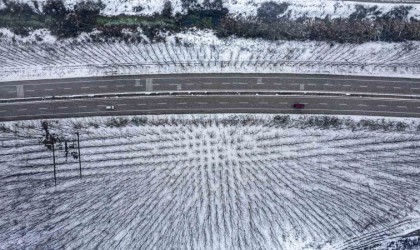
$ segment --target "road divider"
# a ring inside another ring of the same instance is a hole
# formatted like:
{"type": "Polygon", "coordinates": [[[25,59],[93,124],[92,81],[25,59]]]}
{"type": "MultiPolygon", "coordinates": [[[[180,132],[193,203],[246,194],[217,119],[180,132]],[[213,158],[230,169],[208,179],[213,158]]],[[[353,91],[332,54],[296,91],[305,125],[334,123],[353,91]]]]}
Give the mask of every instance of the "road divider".
{"type": "Polygon", "coordinates": [[[166,91],[160,92],[132,92],[97,94],[75,95],[54,96],[34,97],[20,98],[0,99],[0,103],[38,102],[66,100],[89,99],[112,98],[129,97],[171,96],[236,96],[240,95],[253,96],[315,96],[338,97],[367,98],[371,97],[376,98],[403,99],[416,99],[420,100],[420,95],[410,95],[388,94],[370,93],[348,92],[335,92],[313,91],[169,91],[171,92],[166,91]]]}

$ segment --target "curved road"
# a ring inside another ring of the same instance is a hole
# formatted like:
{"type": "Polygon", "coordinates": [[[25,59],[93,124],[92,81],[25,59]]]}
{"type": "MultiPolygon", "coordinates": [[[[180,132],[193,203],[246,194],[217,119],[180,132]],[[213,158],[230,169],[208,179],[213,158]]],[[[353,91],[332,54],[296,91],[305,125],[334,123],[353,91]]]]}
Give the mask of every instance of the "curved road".
{"type": "Polygon", "coordinates": [[[359,98],[355,97],[319,96],[295,96],[255,95],[249,94],[238,96],[217,95],[191,96],[187,95],[171,96],[147,96],[116,98],[99,98],[49,101],[0,103],[0,121],[27,119],[103,115],[182,113],[297,113],[371,115],[413,117],[420,117],[420,80],[414,79],[318,75],[264,74],[229,74],[215,75],[166,75],[113,77],[6,82],[0,83],[0,99],[8,99],[32,97],[85,94],[90,94],[174,91],[249,91],[317,91],[321,92],[387,94],[402,95],[398,98],[368,97],[359,98]],[[303,110],[296,110],[291,107],[296,102],[304,103],[308,106],[303,110]],[[110,111],[105,110],[105,105],[114,105],[116,110],[110,111]],[[403,95],[409,95],[417,97],[409,100],[403,95]]]}

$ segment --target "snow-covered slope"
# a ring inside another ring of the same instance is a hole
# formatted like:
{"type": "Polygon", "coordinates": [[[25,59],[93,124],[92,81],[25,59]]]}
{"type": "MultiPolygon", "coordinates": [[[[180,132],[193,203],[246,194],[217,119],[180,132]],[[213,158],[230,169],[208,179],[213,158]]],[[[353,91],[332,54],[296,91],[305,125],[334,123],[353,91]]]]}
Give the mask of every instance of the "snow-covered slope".
{"type": "Polygon", "coordinates": [[[42,42],[33,42],[35,35],[24,38],[14,37],[15,41],[11,39],[12,35],[5,30],[3,32],[7,37],[0,38],[0,81],[27,79],[114,75],[125,74],[182,73],[209,73],[230,72],[279,73],[283,72],[302,73],[320,73],[420,77],[420,42],[400,43],[386,43],[344,44],[321,42],[304,42],[282,41],[273,42],[261,40],[230,38],[232,39],[218,39],[211,32],[197,31],[178,34],[168,37],[167,42],[161,43],[91,42],[86,34],[77,40],[69,40],[57,41],[47,34],[37,35],[47,40],[42,42]]]}
{"type": "Polygon", "coordinates": [[[233,249],[357,249],[405,234],[420,228],[420,152],[420,119],[387,119],[342,117],[335,119],[313,116],[285,116],[275,119],[270,115],[197,115],[193,116],[159,116],[69,119],[50,122],[49,130],[67,141],[70,152],[66,160],[63,142],[56,145],[58,187],[54,187],[52,160],[52,152],[42,145],[43,132],[40,121],[8,123],[0,129],[0,240],[2,249],[233,249]],[[76,131],[80,131],[83,179],[79,179],[79,161],[70,156],[75,150],[76,131]]]}

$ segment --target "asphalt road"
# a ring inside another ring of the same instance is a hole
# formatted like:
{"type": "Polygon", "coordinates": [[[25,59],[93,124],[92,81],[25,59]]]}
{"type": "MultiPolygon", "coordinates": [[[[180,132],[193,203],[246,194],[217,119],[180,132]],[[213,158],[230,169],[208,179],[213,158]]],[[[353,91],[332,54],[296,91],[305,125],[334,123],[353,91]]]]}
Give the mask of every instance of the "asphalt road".
{"type": "Polygon", "coordinates": [[[411,117],[420,117],[420,79],[410,79],[382,78],[345,76],[273,74],[258,75],[248,74],[225,74],[223,75],[165,75],[70,79],[26,81],[20,82],[6,82],[0,83],[0,99],[9,99],[13,98],[85,94],[170,91],[236,91],[286,90],[291,91],[323,91],[347,93],[351,92],[408,95],[417,95],[419,99],[389,98],[346,97],[310,96],[268,96],[262,95],[220,96],[190,96],[186,95],[176,96],[146,96],[111,98],[100,98],[28,102],[0,103],[0,121],[27,119],[106,115],[153,114],[182,113],[284,113],[369,115],[411,117]],[[293,103],[304,103],[307,107],[303,110],[297,110],[292,108],[293,103]],[[108,105],[115,105],[115,110],[109,111],[104,108],[108,105]]]}
{"type": "Polygon", "coordinates": [[[45,102],[22,103],[0,104],[0,121],[26,119],[70,117],[77,116],[114,115],[149,114],[164,114],[171,113],[175,114],[190,113],[286,113],[362,115],[395,116],[412,117],[420,117],[420,100],[390,99],[361,98],[349,97],[289,96],[239,96],[166,96],[119,98],[68,100],[45,102]],[[293,109],[292,105],[297,102],[306,103],[306,108],[302,110],[293,109]],[[116,109],[110,111],[105,109],[106,105],[114,105],[116,109]]]}
{"type": "Polygon", "coordinates": [[[167,75],[139,76],[70,79],[26,81],[14,82],[0,82],[0,99],[47,96],[108,93],[165,91],[202,91],[223,90],[227,91],[244,90],[248,91],[255,90],[273,91],[285,90],[344,92],[356,92],[390,94],[420,95],[420,80],[416,79],[390,78],[364,77],[325,75],[262,74],[258,75],[252,74],[216,74],[214,75],[167,75]]]}

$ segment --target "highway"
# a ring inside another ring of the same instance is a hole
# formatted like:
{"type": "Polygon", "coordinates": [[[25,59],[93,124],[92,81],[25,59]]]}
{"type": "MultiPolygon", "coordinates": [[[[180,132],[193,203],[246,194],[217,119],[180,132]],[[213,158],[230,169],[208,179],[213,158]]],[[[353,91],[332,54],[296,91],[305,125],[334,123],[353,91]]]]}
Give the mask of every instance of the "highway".
{"type": "Polygon", "coordinates": [[[0,83],[0,99],[83,94],[174,91],[182,91],[186,94],[175,96],[147,96],[108,98],[98,98],[59,100],[51,100],[32,102],[0,103],[0,121],[29,119],[104,115],[164,114],[205,113],[281,113],[355,115],[367,115],[413,117],[420,117],[420,81],[416,79],[406,79],[311,75],[231,75],[164,75],[71,79],[27,81],[21,82],[6,82],[0,83]],[[297,91],[314,91],[372,93],[407,95],[414,95],[419,97],[414,99],[401,98],[329,96],[304,96],[298,95],[290,96],[260,95],[250,94],[254,91],[272,91],[292,90],[297,91]],[[248,91],[248,94],[238,95],[209,95],[195,96],[187,95],[188,91],[248,91]],[[293,109],[292,104],[297,102],[306,104],[306,108],[302,110],[293,109]],[[114,105],[116,110],[105,110],[106,105],[114,105]]]}

